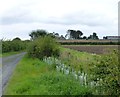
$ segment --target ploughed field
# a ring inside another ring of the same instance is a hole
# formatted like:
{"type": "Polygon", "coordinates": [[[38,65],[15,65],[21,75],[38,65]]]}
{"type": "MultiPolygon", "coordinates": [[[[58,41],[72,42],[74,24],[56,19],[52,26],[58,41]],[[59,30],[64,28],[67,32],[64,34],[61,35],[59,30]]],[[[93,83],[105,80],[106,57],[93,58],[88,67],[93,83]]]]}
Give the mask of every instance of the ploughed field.
{"type": "Polygon", "coordinates": [[[72,49],[77,50],[83,52],[93,53],[97,54],[101,54],[105,53],[111,49],[118,49],[118,45],[63,45],[63,47],[72,49]]]}

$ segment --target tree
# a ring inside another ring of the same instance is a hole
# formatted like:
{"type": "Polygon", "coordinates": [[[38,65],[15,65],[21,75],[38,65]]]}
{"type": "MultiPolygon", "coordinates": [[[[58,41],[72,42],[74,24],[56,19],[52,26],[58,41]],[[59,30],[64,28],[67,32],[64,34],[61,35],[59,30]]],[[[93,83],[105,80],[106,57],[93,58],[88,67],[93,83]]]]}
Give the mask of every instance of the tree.
{"type": "Polygon", "coordinates": [[[47,35],[47,31],[45,30],[39,29],[35,31],[34,29],[29,35],[31,38],[33,40],[39,37],[41,37],[47,35]]]}
{"type": "Polygon", "coordinates": [[[57,33],[54,34],[56,38],[59,38],[59,34],[57,33]]]}
{"type": "Polygon", "coordinates": [[[64,40],[65,40],[65,38],[62,34],[59,38],[59,39],[64,40]]]}
{"type": "Polygon", "coordinates": [[[64,36],[67,37],[69,38],[67,39],[80,39],[83,34],[82,31],[78,30],[77,31],[75,30],[70,30],[70,29],[66,32],[68,33],[64,36]]]}
{"type": "Polygon", "coordinates": [[[80,37],[83,35],[82,31],[78,30],[76,32],[76,39],[82,38],[80,37]]]}
{"type": "Polygon", "coordinates": [[[49,36],[53,38],[55,38],[54,32],[52,33],[48,33],[47,36],[49,36]]]}
{"type": "Polygon", "coordinates": [[[107,37],[103,37],[103,39],[107,39],[107,37]]]}
{"type": "Polygon", "coordinates": [[[15,40],[20,41],[22,40],[18,37],[15,38],[11,41],[17,41],[15,40]]]}
{"type": "Polygon", "coordinates": [[[83,39],[87,39],[87,37],[85,36],[83,36],[83,39]]]}
{"type": "Polygon", "coordinates": [[[92,36],[91,34],[88,38],[89,39],[99,39],[96,33],[94,31],[92,36]]]}
{"type": "Polygon", "coordinates": [[[94,31],[93,34],[93,39],[99,39],[96,33],[94,31]]]}
{"type": "Polygon", "coordinates": [[[92,35],[91,35],[87,38],[89,39],[93,39],[92,35]]]}

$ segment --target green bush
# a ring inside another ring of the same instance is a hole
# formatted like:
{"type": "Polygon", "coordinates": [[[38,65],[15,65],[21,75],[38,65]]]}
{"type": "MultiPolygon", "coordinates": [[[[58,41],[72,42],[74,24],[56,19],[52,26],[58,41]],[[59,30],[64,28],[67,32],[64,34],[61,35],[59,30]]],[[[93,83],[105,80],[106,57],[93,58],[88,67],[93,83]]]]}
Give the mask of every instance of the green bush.
{"type": "Polygon", "coordinates": [[[59,55],[60,49],[59,51],[59,46],[54,39],[49,36],[44,36],[46,37],[40,37],[35,40],[29,45],[28,50],[28,55],[32,57],[37,57],[35,58],[43,59],[45,57],[50,57],[51,56],[58,57],[59,55]]]}
{"type": "Polygon", "coordinates": [[[102,55],[96,63],[94,63],[95,67],[93,68],[93,72],[95,76],[94,77],[94,81],[96,78],[96,82],[98,78],[103,80],[100,82],[102,86],[101,88],[100,86],[100,92],[109,95],[120,95],[120,87],[119,78],[120,70],[119,65],[118,54],[118,50],[113,50],[115,51],[112,51],[106,54],[102,55]]]}

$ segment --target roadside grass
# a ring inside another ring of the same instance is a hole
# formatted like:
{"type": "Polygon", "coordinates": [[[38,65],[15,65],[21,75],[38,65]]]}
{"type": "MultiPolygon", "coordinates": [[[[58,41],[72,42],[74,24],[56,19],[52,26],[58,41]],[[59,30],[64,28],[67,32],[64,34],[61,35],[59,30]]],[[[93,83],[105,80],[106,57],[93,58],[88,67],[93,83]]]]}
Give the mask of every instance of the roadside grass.
{"type": "Polygon", "coordinates": [[[98,60],[99,60],[100,55],[96,54],[86,53],[88,52],[82,52],[75,50],[67,48],[61,48],[60,60],[67,65],[73,68],[77,71],[83,71],[89,74],[90,72],[90,68],[94,67],[92,66],[91,65],[91,64],[97,61],[98,60]]]}
{"type": "Polygon", "coordinates": [[[0,57],[5,57],[10,56],[16,54],[18,54],[25,51],[14,51],[12,52],[2,53],[1,52],[0,57]]]}
{"type": "Polygon", "coordinates": [[[6,95],[91,95],[92,93],[92,91],[87,87],[81,86],[79,82],[76,80],[70,75],[65,75],[60,72],[57,72],[52,66],[47,64],[40,60],[35,58],[29,58],[26,54],[17,66],[12,76],[9,81],[5,90],[3,94],[6,95]]]}

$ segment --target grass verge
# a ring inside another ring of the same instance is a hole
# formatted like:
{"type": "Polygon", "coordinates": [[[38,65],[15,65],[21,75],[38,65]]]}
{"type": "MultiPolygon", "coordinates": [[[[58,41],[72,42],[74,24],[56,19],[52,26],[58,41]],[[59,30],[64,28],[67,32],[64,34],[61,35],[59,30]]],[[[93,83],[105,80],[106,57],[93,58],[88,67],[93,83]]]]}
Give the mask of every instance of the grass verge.
{"type": "Polygon", "coordinates": [[[26,54],[23,59],[21,61],[17,66],[5,90],[4,95],[88,95],[92,94],[90,90],[88,90],[90,89],[85,87],[80,85],[80,84],[77,80],[73,79],[73,77],[69,75],[65,75],[59,72],[58,72],[52,68],[52,66],[45,63],[35,58],[29,58],[26,54]]]}
{"type": "Polygon", "coordinates": [[[74,70],[88,73],[89,75],[90,71],[90,68],[94,66],[91,66],[92,63],[97,61],[99,59],[100,55],[88,53],[86,52],[81,52],[76,50],[65,48],[61,48],[60,60],[67,65],[73,68],[74,68],[74,70]]]}

